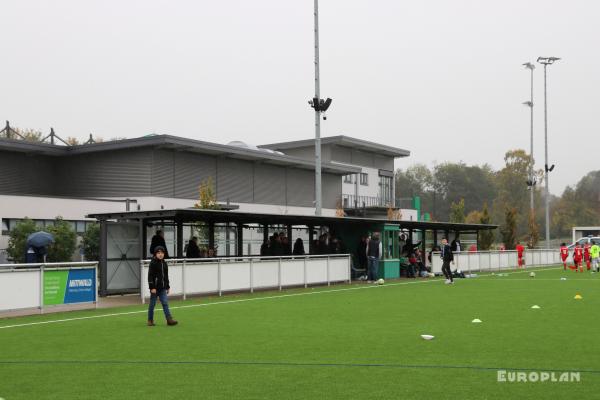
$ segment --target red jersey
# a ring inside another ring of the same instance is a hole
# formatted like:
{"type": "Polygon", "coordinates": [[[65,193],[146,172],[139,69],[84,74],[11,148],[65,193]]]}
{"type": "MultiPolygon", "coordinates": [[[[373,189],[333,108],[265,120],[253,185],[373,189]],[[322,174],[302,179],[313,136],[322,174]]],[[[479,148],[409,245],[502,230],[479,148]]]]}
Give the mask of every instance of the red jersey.
{"type": "Polygon", "coordinates": [[[525,249],[523,245],[519,244],[516,247],[516,249],[518,253],[518,254],[520,258],[523,254],[524,250],[525,249]]]}
{"type": "Polygon", "coordinates": [[[569,251],[567,246],[561,246],[560,251],[561,256],[563,260],[566,260],[567,256],[568,258],[569,251]]]}
{"type": "Polygon", "coordinates": [[[581,260],[583,256],[583,249],[579,247],[577,247],[574,249],[573,258],[575,260],[581,260]]]}
{"type": "Polygon", "coordinates": [[[590,245],[588,244],[586,244],[583,250],[584,250],[584,258],[585,260],[589,260],[590,258],[590,245]]]}

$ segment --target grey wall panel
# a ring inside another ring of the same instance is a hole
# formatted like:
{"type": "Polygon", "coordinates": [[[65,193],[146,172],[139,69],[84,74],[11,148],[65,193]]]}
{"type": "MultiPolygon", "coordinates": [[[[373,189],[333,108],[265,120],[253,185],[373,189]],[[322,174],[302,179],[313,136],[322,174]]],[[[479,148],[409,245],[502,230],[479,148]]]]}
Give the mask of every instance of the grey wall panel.
{"type": "Polygon", "coordinates": [[[33,155],[28,155],[24,153],[0,152],[0,194],[27,195],[25,194],[38,195],[54,195],[57,189],[56,182],[56,163],[54,158],[45,156],[33,155]]]}
{"type": "Polygon", "coordinates": [[[286,169],[287,183],[287,206],[295,206],[314,207],[313,203],[315,196],[314,172],[297,169],[286,169]]]}
{"type": "Polygon", "coordinates": [[[352,162],[352,152],[351,148],[333,145],[331,147],[332,160],[338,162],[346,163],[351,164],[352,162]]]}
{"type": "Polygon", "coordinates": [[[175,188],[175,197],[179,198],[194,199],[199,199],[199,188],[202,182],[208,178],[212,178],[213,186],[216,185],[216,166],[217,158],[196,153],[178,152],[175,155],[175,176],[174,180],[175,188]]]}
{"type": "Polygon", "coordinates": [[[152,149],[142,148],[113,151],[109,153],[91,154],[76,156],[68,156],[61,159],[59,165],[59,182],[61,195],[68,196],[95,197],[116,197],[147,196],[151,195],[152,149]]]}
{"type": "Polygon", "coordinates": [[[382,156],[378,155],[374,155],[374,167],[380,169],[390,171],[394,171],[394,159],[391,157],[382,156]]]}
{"type": "Polygon", "coordinates": [[[342,185],[342,177],[336,175],[328,174],[322,174],[322,208],[336,208],[338,201],[341,201],[342,185]]]}
{"type": "Polygon", "coordinates": [[[254,202],[260,204],[267,204],[286,205],[286,177],[285,168],[257,163],[254,166],[254,202]]]}
{"type": "Polygon", "coordinates": [[[153,153],[152,170],[152,175],[151,192],[153,196],[166,197],[174,197],[174,185],[175,187],[174,178],[174,164],[175,152],[171,150],[154,149],[153,153]]]}
{"type": "Polygon", "coordinates": [[[225,202],[228,200],[232,202],[238,202],[251,203],[253,200],[253,163],[247,161],[225,158],[217,158],[217,183],[216,187],[217,195],[217,200],[225,202]]]}
{"type": "MultiPolygon", "coordinates": [[[[281,150],[284,154],[291,156],[301,158],[306,160],[315,161],[315,149],[314,145],[298,148],[281,150]]],[[[321,156],[322,162],[330,162],[332,159],[332,153],[330,145],[321,145],[321,156]]]]}
{"type": "Polygon", "coordinates": [[[357,150],[353,149],[352,152],[352,164],[355,165],[367,167],[373,167],[374,165],[373,155],[372,153],[364,152],[357,150]]]}

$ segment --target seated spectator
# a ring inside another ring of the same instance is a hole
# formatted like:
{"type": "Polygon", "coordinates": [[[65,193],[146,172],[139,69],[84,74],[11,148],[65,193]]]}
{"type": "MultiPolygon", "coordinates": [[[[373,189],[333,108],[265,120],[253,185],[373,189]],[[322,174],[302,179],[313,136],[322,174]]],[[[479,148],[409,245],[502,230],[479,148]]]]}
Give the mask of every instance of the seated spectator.
{"type": "Polygon", "coordinates": [[[417,257],[415,252],[411,251],[408,257],[409,263],[407,273],[407,277],[412,278],[416,278],[416,271],[418,267],[417,264],[417,257]]]}

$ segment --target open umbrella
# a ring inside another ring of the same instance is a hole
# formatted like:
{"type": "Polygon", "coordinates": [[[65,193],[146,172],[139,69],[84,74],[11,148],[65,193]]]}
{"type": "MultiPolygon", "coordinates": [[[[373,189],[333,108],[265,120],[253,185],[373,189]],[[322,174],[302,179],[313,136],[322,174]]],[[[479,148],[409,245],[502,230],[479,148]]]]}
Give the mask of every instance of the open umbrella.
{"type": "Polygon", "coordinates": [[[40,248],[45,247],[54,242],[54,238],[52,234],[44,231],[38,231],[40,232],[35,232],[29,235],[27,239],[27,246],[31,246],[33,247],[40,248]]]}

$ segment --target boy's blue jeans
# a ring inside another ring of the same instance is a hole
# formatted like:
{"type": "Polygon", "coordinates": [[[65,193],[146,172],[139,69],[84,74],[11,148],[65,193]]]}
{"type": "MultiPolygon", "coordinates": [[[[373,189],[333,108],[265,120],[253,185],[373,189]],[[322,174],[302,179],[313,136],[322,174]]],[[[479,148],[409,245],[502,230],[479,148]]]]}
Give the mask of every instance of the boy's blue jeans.
{"type": "Polygon", "coordinates": [[[379,259],[375,257],[369,256],[368,259],[368,279],[372,281],[376,281],[378,279],[378,275],[379,259]]]}
{"type": "Polygon", "coordinates": [[[151,294],[148,312],[148,320],[154,320],[154,309],[156,304],[157,298],[159,298],[165,315],[166,319],[171,319],[171,314],[169,308],[166,288],[161,290],[157,290],[157,294],[151,294]]]}

